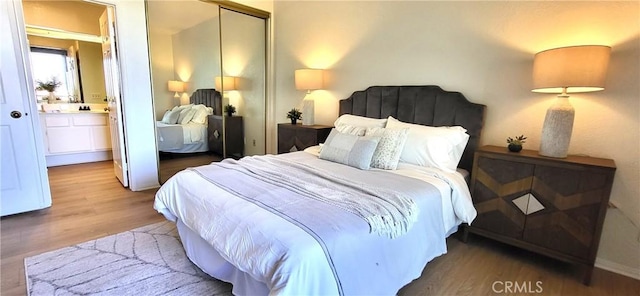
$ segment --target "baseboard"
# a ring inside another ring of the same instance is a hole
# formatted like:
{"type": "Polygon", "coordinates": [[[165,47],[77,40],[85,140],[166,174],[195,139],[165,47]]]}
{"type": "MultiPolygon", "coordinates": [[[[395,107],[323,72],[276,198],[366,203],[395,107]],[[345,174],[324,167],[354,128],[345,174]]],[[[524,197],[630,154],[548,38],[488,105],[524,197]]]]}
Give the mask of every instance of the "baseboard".
{"type": "Polygon", "coordinates": [[[66,165],[84,163],[112,160],[112,150],[102,150],[104,151],[83,152],[79,153],[61,154],[57,154],[47,155],[46,158],[47,167],[59,166],[66,165]]]}
{"type": "Polygon", "coordinates": [[[609,271],[629,277],[640,280],[640,269],[627,266],[614,262],[605,259],[597,258],[596,257],[595,266],[596,267],[609,271]]]}

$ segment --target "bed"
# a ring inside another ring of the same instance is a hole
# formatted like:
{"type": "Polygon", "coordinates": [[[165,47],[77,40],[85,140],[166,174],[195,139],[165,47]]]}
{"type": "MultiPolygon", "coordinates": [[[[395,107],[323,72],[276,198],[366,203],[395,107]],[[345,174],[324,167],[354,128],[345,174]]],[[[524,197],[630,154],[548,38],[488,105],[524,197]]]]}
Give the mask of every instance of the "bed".
{"type": "MultiPolygon", "coordinates": [[[[233,293],[237,295],[310,295],[393,294],[419,276],[428,262],[446,252],[446,238],[456,231],[460,223],[470,223],[476,215],[464,177],[458,170],[448,171],[399,161],[394,170],[376,169],[364,170],[322,158],[334,148],[333,143],[340,137],[352,137],[333,130],[321,151],[315,146],[304,151],[273,156],[245,157],[239,161],[229,160],[180,172],[165,183],[156,195],[154,207],[168,219],[176,222],[187,256],[204,271],[216,278],[233,284],[233,293]]],[[[469,137],[459,161],[460,170],[470,172],[483,124],[485,105],[470,103],[461,93],[444,91],[439,86],[377,86],[355,92],[339,104],[339,115],[352,114],[359,118],[383,120],[391,116],[405,123],[429,126],[463,126],[469,137]]],[[[358,141],[378,143],[379,137],[356,137],[358,141]]]]}
{"type": "MultiPolygon", "coordinates": [[[[176,153],[188,153],[205,152],[209,151],[208,142],[208,137],[209,133],[207,121],[208,116],[202,117],[198,120],[185,120],[182,124],[178,123],[168,123],[178,120],[177,116],[173,120],[167,119],[170,115],[169,112],[189,106],[196,106],[196,108],[205,107],[211,108],[207,115],[220,115],[222,110],[222,97],[219,91],[212,89],[197,89],[190,97],[189,105],[181,106],[177,106],[173,109],[167,111],[162,121],[156,121],[156,132],[159,152],[176,153]]],[[[179,115],[179,112],[174,115],[179,115]]]]}

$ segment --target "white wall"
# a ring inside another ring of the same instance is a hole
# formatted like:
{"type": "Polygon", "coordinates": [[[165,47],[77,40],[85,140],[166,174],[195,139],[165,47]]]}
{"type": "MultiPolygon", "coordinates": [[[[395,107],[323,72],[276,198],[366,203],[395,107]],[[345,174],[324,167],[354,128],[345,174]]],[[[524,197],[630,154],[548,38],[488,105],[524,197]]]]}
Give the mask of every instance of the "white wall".
{"type": "Polygon", "coordinates": [[[26,24],[51,28],[55,28],[68,31],[96,35],[100,36],[100,31],[98,19],[104,10],[104,7],[100,5],[82,1],[46,1],[31,0],[27,1],[22,1],[25,21],[26,24]]]}
{"type": "Polygon", "coordinates": [[[212,10],[212,18],[190,28],[182,30],[172,36],[173,56],[174,74],[177,80],[188,82],[188,94],[184,94],[181,99],[182,103],[185,104],[189,102],[189,94],[198,89],[211,88],[215,88],[215,77],[220,75],[221,71],[220,60],[220,40],[217,10],[212,10]]]}
{"type": "Polygon", "coordinates": [[[524,148],[538,149],[545,112],[554,99],[553,95],[535,94],[530,91],[533,55],[542,50],[569,45],[600,44],[613,46],[606,91],[570,96],[577,113],[569,153],[614,159],[618,167],[610,200],[619,208],[609,210],[598,256],[600,264],[611,262],[625,267],[640,278],[640,232],[640,89],[640,7],[638,2],[416,2],[391,1],[377,2],[348,2],[276,1],[274,5],[275,23],[275,119],[284,123],[286,111],[299,105],[305,93],[294,89],[293,71],[300,68],[330,69],[326,90],[313,92],[316,103],[316,122],[331,125],[337,116],[338,100],[345,98],[355,91],[374,85],[397,85],[428,84],[439,85],[446,90],[460,91],[472,101],[487,105],[487,116],[481,140],[482,144],[504,145],[506,137],[523,134],[530,138],[524,148]]]}
{"type": "Polygon", "coordinates": [[[168,81],[177,79],[174,74],[173,59],[172,35],[168,33],[149,30],[149,43],[151,63],[151,73],[152,77],[155,118],[161,120],[166,110],[170,109],[179,104],[179,99],[174,97],[174,92],[170,92],[167,87],[168,81]]]}

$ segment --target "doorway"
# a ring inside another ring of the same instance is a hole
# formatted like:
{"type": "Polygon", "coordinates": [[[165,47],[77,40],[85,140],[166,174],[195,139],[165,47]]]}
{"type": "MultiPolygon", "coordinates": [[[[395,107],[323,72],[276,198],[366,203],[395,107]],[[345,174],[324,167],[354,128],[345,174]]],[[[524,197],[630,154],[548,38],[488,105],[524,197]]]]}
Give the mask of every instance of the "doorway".
{"type": "Polygon", "coordinates": [[[120,74],[115,45],[115,9],[113,5],[79,1],[23,1],[23,12],[28,41],[31,47],[31,64],[42,131],[47,167],[80,163],[113,160],[115,174],[124,187],[128,187],[127,162],[124,140],[123,116],[120,100],[120,74]]]}

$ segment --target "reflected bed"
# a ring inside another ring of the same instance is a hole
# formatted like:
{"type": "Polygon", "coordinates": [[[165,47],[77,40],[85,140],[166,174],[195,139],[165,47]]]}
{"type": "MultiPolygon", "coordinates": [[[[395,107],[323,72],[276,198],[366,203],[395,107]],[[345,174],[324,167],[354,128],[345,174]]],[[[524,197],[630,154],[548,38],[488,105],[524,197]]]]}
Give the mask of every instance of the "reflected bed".
{"type": "MultiPolygon", "coordinates": [[[[198,89],[191,95],[189,105],[200,107],[206,107],[210,108],[206,115],[198,120],[187,120],[182,124],[174,122],[179,120],[178,113],[173,120],[168,119],[168,114],[165,113],[163,120],[156,122],[156,133],[159,152],[178,153],[188,153],[205,152],[209,151],[208,139],[209,131],[208,119],[210,115],[220,115],[222,107],[222,96],[216,89],[198,89]]],[[[173,110],[187,106],[176,106],[173,110]]],[[[169,109],[167,113],[172,112],[169,109]]]]}

